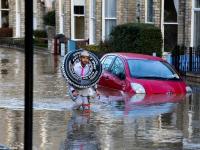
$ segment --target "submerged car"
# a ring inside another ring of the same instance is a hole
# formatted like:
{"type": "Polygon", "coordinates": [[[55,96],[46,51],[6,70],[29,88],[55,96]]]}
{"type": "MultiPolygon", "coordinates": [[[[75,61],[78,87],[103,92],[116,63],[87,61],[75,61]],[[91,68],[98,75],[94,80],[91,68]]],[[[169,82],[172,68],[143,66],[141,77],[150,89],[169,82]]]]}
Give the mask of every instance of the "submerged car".
{"type": "Polygon", "coordinates": [[[178,74],[168,62],[159,57],[152,56],[140,54],[130,53],[110,53],[104,55],[101,60],[103,71],[99,81],[99,85],[101,86],[118,90],[125,92],[136,94],[183,94],[192,91],[186,84],[182,78],[178,74]]]}

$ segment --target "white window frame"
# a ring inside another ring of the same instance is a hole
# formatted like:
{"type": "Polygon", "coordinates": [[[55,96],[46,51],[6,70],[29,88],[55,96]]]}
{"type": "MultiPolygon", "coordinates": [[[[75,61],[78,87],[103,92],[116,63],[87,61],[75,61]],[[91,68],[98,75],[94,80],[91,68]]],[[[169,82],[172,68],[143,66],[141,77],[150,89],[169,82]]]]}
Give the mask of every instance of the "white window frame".
{"type": "Polygon", "coordinates": [[[95,44],[96,40],[96,34],[94,33],[97,33],[93,30],[97,29],[95,27],[96,19],[95,15],[96,5],[96,0],[90,0],[90,16],[89,31],[89,44],[95,44]]]}
{"type": "Polygon", "coordinates": [[[85,39],[75,39],[75,17],[77,16],[81,16],[85,17],[85,6],[85,2],[83,2],[84,5],[78,5],[80,6],[84,6],[84,14],[82,15],[78,14],[74,14],[74,7],[75,5],[74,0],[72,0],[71,3],[71,39],[75,41],[83,40],[85,39]]]}
{"type": "Polygon", "coordinates": [[[7,9],[2,9],[2,7],[1,0],[0,1],[0,29],[2,26],[2,19],[1,21],[2,17],[2,11],[8,11],[8,14],[10,9],[9,8],[7,9]]]}
{"type": "MultiPolygon", "coordinates": [[[[151,22],[148,21],[148,14],[147,16],[148,8],[148,0],[145,0],[145,23],[152,24],[154,24],[154,13],[153,16],[153,21],[151,22]]],[[[152,7],[154,8],[153,5],[152,7]]],[[[153,3],[154,5],[154,2],[153,3]]],[[[154,11],[154,10],[153,9],[153,11],[154,11]]]]}
{"type": "Polygon", "coordinates": [[[195,33],[194,28],[194,15],[195,11],[200,11],[200,8],[195,8],[195,1],[197,0],[192,0],[192,8],[191,12],[192,10],[191,23],[191,39],[190,46],[193,47],[194,45],[194,31],[195,33]]]}
{"type": "Polygon", "coordinates": [[[104,32],[106,32],[105,28],[105,24],[106,20],[116,20],[117,22],[117,16],[115,17],[105,17],[105,0],[103,0],[102,3],[102,41],[105,41],[105,37],[106,33],[104,32]]]}

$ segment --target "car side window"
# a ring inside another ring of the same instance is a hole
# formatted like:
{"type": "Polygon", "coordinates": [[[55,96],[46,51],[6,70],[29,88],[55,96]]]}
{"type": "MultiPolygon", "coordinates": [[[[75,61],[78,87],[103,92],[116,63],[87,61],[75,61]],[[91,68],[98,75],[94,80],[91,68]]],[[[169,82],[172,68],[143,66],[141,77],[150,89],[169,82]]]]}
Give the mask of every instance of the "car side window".
{"type": "Polygon", "coordinates": [[[125,74],[124,71],[124,65],[123,61],[119,58],[117,57],[114,62],[111,68],[111,73],[117,76],[119,76],[121,74],[125,74]]]}
{"type": "Polygon", "coordinates": [[[116,56],[107,56],[106,58],[102,60],[102,66],[103,70],[108,70],[115,57],[116,56]]]}

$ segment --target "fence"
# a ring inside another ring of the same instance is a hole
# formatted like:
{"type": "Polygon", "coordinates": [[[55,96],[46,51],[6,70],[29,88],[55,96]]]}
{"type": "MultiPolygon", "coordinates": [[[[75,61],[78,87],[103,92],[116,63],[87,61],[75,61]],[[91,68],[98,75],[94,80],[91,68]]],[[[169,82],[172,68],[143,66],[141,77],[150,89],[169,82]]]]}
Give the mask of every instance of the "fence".
{"type": "Polygon", "coordinates": [[[5,38],[0,38],[0,45],[6,47],[10,47],[8,48],[13,47],[20,48],[24,48],[24,39],[22,38],[9,38],[3,37],[5,38]]]}
{"type": "Polygon", "coordinates": [[[178,71],[182,74],[185,75],[187,71],[188,72],[200,73],[200,47],[195,48],[191,47],[189,48],[177,46],[173,52],[172,53],[172,63],[176,69],[178,71]]]}

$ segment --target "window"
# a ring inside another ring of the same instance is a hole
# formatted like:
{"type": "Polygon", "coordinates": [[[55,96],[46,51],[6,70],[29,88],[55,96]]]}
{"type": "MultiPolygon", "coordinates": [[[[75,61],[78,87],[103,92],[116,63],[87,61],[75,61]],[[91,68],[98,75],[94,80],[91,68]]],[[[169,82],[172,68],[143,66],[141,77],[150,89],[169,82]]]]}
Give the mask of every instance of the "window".
{"type": "Polygon", "coordinates": [[[164,17],[165,15],[164,20],[166,22],[172,22],[177,23],[178,9],[179,7],[178,2],[180,1],[176,0],[164,0],[164,17]]]}
{"type": "Polygon", "coordinates": [[[110,32],[111,32],[113,27],[116,26],[116,0],[103,0],[103,19],[102,24],[103,22],[102,29],[102,40],[110,39],[109,38],[110,32]]]}
{"type": "Polygon", "coordinates": [[[194,9],[193,8],[194,12],[194,30],[193,35],[194,33],[193,37],[194,35],[193,39],[194,37],[193,42],[193,46],[196,48],[200,49],[200,0],[195,0],[194,9]]]}
{"type": "Polygon", "coordinates": [[[102,61],[102,66],[103,70],[109,70],[109,68],[115,57],[116,56],[109,56],[105,57],[102,61]]]}
{"type": "Polygon", "coordinates": [[[136,78],[153,79],[176,80],[180,80],[180,78],[176,73],[171,67],[170,65],[164,62],[149,60],[142,60],[130,59],[132,60],[128,60],[128,64],[130,71],[131,78],[132,77],[136,78]]]}
{"type": "Polygon", "coordinates": [[[0,0],[0,27],[9,27],[9,7],[8,0],[0,0]]]}
{"type": "Polygon", "coordinates": [[[177,37],[178,31],[178,24],[177,19],[179,8],[179,0],[163,0],[164,2],[164,22],[163,26],[164,30],[164,50],[167,51],[171,51],[175,48],[177,44],[177,40],[178,36],[177,37]]]}
{"type": "Polygon", "coordinates": [[[74,6],[74,14],[83,15],[84,13],[84,6],[74,6]]]}
{"type": "Polygon", "coordinates": [[[72,1],[72,19],[71,23],[72,29],[72,39],[84,39],[85,37],[85,1],[83,0],[76,0],[72,1]]]}
{"type": "Polygon", "coordinates": [[[152,23],[153,21],[154,14],[153,11],[153,0],[146,0],[146,22],[148,23],[152,23]]]}
{"type": "Polygon", "coordinates": [[[120,58],[116,58],[111,68],[111,73],[117,76],[121,75],[119,74],[124,74],[124,66],[123,62],[120,58]]]}

